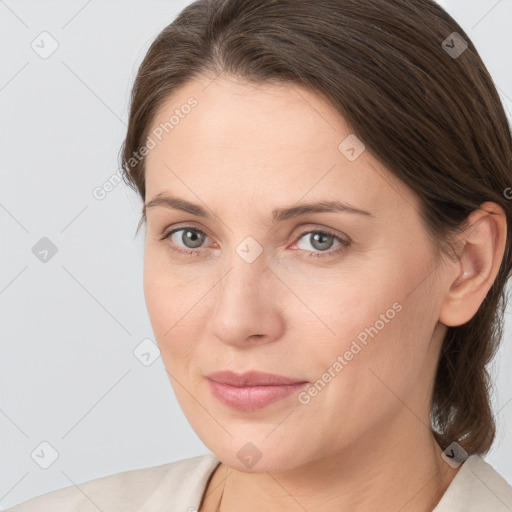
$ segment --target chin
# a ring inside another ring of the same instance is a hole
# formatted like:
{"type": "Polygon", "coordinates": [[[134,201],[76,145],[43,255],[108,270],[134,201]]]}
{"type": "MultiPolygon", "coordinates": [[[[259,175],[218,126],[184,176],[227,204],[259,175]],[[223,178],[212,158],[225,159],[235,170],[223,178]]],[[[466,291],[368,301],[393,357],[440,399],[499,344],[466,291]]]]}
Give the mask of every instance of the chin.
{"type": "Polygon", "coordinates": [[[249,473],[272,472],[283,472],[294,468],[306,463],[309,459],[308,454],[304,449],[304,445],[298,441],[299,437],[290,432],[282,431],[280,436],[273,437],[274,433],[268,435],[272,428],[244,428],[244,433],[238,433],[230,424],[225,424],[225,428],[230,432],[231,436],[224,432],[222,436],[215,435],[211,430],[203,432],[197,432],[202,441],[215,456],[225,464],[238,471],[249,473]],[[284,443],[283,439],[289,441],[284,443]]]}

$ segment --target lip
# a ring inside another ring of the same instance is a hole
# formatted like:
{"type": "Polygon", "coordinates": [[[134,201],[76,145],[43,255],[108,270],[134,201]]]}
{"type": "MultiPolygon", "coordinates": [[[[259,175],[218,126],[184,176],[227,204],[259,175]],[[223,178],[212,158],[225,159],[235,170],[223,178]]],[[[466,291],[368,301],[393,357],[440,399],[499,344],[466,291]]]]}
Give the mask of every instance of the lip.
{"type": "Polygon", "coordinates": [[[260,409],[289,396],[297,392],[309,382],[303,380],[274,374],[255,371],[239,374],[229,371],[218,371],[206,376],[213,395],[223,404],[241,411],[250,411],[260,409]]]}
{"type": "Polygon", "coordinates": [[[211,380],[220,383],[238,387],[249,386],[270,386],[289,385],[306,382],[305,380],[297,379],[274,374],[256,371],[251,371],[241,374],[237,374],[231,371],[217,371],[206,376],[211,380]]]}

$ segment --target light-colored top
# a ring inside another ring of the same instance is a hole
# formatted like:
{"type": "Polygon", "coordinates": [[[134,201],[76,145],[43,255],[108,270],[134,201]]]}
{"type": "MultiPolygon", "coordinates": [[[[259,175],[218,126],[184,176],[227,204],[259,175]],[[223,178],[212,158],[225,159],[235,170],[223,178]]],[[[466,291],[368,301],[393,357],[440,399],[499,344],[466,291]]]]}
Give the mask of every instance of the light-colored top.
{"type": "MultiPolygon", "coordinates": [[[[102,477],[72,486],[52,491],[28,500],[5,512],[197,512],[208,481],[220,461],[212,453],[208,454],[161,465],[127,471],[102,477]]],[[[466,459],[433,512],[512,512],[512,488],[496,470],[479,455],[474,454],[466,459]]]]}

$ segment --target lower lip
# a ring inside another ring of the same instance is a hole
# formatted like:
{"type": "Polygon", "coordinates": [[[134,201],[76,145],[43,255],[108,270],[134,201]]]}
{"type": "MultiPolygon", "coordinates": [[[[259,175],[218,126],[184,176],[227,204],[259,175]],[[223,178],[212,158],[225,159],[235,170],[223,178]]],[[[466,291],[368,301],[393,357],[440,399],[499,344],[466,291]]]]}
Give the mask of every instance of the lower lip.
{"type": "Polygon", "coordinates": [[[209,384],[213,394],[220,402],[228,406],[241,411],[251,411],[260,409],[300,391],[300,389],[307,385],[307,382],[287,385],[276,385],[248,386],[240,387],[224,384],[208,379],[209,384]]]}

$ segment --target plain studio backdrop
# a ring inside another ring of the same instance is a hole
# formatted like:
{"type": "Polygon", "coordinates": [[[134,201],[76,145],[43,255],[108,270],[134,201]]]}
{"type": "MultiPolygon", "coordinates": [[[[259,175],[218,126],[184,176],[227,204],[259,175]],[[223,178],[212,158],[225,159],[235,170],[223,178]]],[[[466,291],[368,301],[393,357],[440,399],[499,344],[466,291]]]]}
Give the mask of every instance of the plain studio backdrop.
{"type": "MultiPolygon", "coordinates": [[[[4,509],[43,493],[117,472],[161,464],[208,452],[189,425],[175,398],[171,385],[155,346],[142,289],[143,231],[133,238],[142,208],[140,198],[122,182],[118,184],[118,153],[126,128],[129,91],[139,64],[153,39],[189,1],[184,0],[120,1],[42,1],[0,0],[0,34],[1,50],[0,91],[2,158],[0,180],[1,257],[0,264],[0,507],[4,509]]],[[[509,116],[512,109],[512,0],[445,0],[442,4],[470,35],[495,81],[509,116]]],[[[498,424],[497,440],[487,459],[512,484],[512,379],[511,308],[507,309],[505,338],[492,369],[497,381],[493,402],[498,424]]]]}

